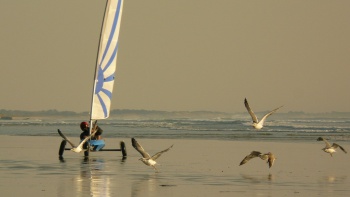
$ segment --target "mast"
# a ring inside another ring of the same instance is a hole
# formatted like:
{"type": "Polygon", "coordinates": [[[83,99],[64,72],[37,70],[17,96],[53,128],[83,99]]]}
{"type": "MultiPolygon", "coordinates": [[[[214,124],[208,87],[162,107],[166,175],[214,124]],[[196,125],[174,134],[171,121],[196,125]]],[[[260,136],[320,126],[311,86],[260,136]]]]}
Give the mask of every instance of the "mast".
{"type": "MultiPolygon", "coordinates": [[[[90,136],[92,131],[93,125],[92,113],[93,107],[94,97],[94,93],[96,89],[97,77],[96,78],[98,71],[98,66],[95,66],[94,76],[93,85],[92,96],[91,101],[90,116],[89,125],[89,130],[90,136]]],[[[96,61],[96,65],[98,65],[98,59],[100,48],[102,36],[103,30],[104,22],[103,22],[101,26],[100,36],[99,38],[97,54],[96,61]]],[[[105,20],[106,14],[109,2],[109,0],[106,0],[106,3],[104,12],[103,17],[103,21],[106,21],[105,20]]],[[[97,124],[97,121],[96,122],[97,124]]]]}

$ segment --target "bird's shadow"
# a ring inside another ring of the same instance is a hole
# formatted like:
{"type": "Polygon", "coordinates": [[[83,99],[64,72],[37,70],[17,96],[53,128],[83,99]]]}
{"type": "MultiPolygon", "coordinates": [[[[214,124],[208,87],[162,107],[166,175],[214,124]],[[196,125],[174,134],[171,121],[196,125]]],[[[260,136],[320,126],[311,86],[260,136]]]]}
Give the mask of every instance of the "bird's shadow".
{"type": "Polygon", "coordinates": [[[267,176],[265,175],[253,175],[241,174],[241,177],[245,180],[255,183],[258,183],[267,181],[271,181],[275,180],[275,176],[273,176],[270,172],[267,176]]]}

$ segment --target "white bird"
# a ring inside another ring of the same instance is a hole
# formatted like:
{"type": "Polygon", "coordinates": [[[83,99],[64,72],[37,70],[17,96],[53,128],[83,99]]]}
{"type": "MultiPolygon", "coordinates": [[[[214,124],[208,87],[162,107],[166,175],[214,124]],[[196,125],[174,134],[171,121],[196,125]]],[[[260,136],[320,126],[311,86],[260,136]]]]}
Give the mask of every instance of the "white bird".
{"type": "Polygon", "coordinates": [[[71,151],[72,150],[73,152],[80,153],[83,149],[84,151],[83,147],[84,143],[92,137],[95,133],[95,132],[91,134],[91,135],[87,137],[82,141],[81,142],[78,146],[76,146],[61,132],[58,128],[58,132],[61,137],[69,143],[72,147],[71,151]]]}
{"type": "Polygon", "coordinates": [[[269,152],[265,154],[260,153],[262,152],[257,151],[253,151],[243,159],[240,163],[240,165],[242,165],[246,163],[251,159],[256,158],[254,157],[259,157],[263,160],[267,160],[268,165],[269,163],[269,168],[271,168],[274,163],[275,159],[276,159],[273,153],[269,152]]]}
{"type": "Polygon", "coordinates": [[[271,111],[265,115],[263,117],[259,122],[258,119],[254,112],[251,109],[246,98],[245,98],[244,102],[245,106],[251,117],[253,121],[253,122],[252,126],[256,129],[259,130],[263,128],[264,123],[267,118],[268,117],[274,113],[283,106],[281,106],[271,111]]]}
{"type": "Polygon", "coordinates": [[[158,169],[154,166],[157,164],[156,159],[160,157],[163,153],[168,151],[169,150],[174,146],[172,145],[168,148],[164,150],[157,153],[151,157],[143,148],[136,140],[135,138],[132,138],[132,145],[142,156],[143,157],[138,160],[141,160],[145,165],[153,167],[158,173],[158,169]]]}
{"type": "Polygon", "coordinates": [[[326,145],[326,147],[321,150],[325,151],[323,152],[330,153],[331,157],[333,156],[331,155],[337,151],[335,149],[339,147],[344,153],[347,153],[347,151],[341,146],[335,143],[334,142],[331,146],[330,144],[327,140],[322,137],[320,137],[316,140],[319,141],[324,141],[326,145]]]}

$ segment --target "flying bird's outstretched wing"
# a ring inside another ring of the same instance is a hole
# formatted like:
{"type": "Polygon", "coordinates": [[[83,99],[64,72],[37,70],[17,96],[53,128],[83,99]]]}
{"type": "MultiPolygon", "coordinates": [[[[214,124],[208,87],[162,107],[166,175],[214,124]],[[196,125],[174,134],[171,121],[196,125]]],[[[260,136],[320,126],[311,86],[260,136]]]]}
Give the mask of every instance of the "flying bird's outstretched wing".
{"type": "Polygon", "coordinates": [[[136,140],[135,138],[132,138],[132,145],[142,156],[142,157],[147,159],[151,158],[150,156],[143,148],[136,140]]]}
{"type": "Polygon", "coordinates": [[[256,123],[258,123],[258,119],[254,112],[252,111],[250,107],[246,98],[245,97],[244,103],[247,110],[251,117],[253,122],[256,123]]]}
{"type": "Polygon", "coordinates": [[[331,146],[329,142],[325,139],[323,137],[320,137],[316,140],[319,141],[324,141],[326,145],[326,148],[330,148],[331,146]]]}
{"type": "Polygon", "coordinates": [[[93,132],[93,133],[85,138],[86,139],[82,140],[78,146],[79,147],[81,147],[81,149],[86,142],[87,141],[91,139],[91,137],[93,137],[97,131],[98,130],[95,130],[91,132],[93,132]]]}
{"type": "Polygon", "coordinates": [[[251,159],[252,159],[261,155],[261,152],[257,151],[253,151],[243,159],[240,163],[240,165],[242,165],[246,163],[251,159]]]}
{"type": "Polygon", "coordinates": [[[335,143],[333,143],[332,147],[335,148],[339,147],[344,153],[347,153],[347,151],[341,146],[335,143]]]}
{"type": "Polygon", "coordinates": [[[275,159],[276,159],[274,155],[273,154],[269,152],[268,155],[268,161],[267,161],[269,165],[269,168],[271,168],[274,163],[275,159]]]}
{"type": "Polygon", "coordinates": [[[284,106],[281,106],[271,111],[265,115],[263,117],[260,121],[260,124],[264,124],[264,123],[267,118],[268,117],[274,113],[278,110],[284,106]]]}
{"type": "Polygon", "coordinates": [[[69,143],[72,147],[73,148],[76,146],[61,132],[59,128],[58,131],[58,132],[61,137],[69,143]]]}
{"type": "Polygon", "coordinates": [[[174,146],[172,144],[169,148],[164,150],[157,153],[150,158],[153,160],[155,160],[161,156],[162,153],[163,155],[163,153],[168,151],[169,150],[174,146]]]}
{"type": "Polygon", "coordinates": [[[82,151],[83,149],[83,144],[87,142],[85,141],[88,141],[91,137],[95,135],[96,131],[89,136],[87,137],[83,140],[82,140],[78,146],[76,146],[61,132],[58,128],[58,132],[61,137],[69,143],[72,147],[72,149],[71,150],[78,153],[82,151]]]}

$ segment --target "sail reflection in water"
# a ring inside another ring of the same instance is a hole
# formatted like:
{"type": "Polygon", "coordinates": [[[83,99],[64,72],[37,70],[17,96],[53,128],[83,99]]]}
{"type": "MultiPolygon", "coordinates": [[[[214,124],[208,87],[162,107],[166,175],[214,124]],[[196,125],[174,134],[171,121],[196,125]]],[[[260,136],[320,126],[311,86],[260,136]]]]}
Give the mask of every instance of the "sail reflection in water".
{"type": "Polygon", "coordinates": [[[110,188],[111,186],[110,176],[107,175],[102,173],[104,169],[105,165],[104,161],[101,159],[90,159],[86,158],[88,159],[84,159],[81,165],[81,170],[79,175],[75,178],[76,190],[76,195],[74,196],[87,196],[88,192],[90,196],[102,196],[107,197],[111,196],[110,188]]]}

